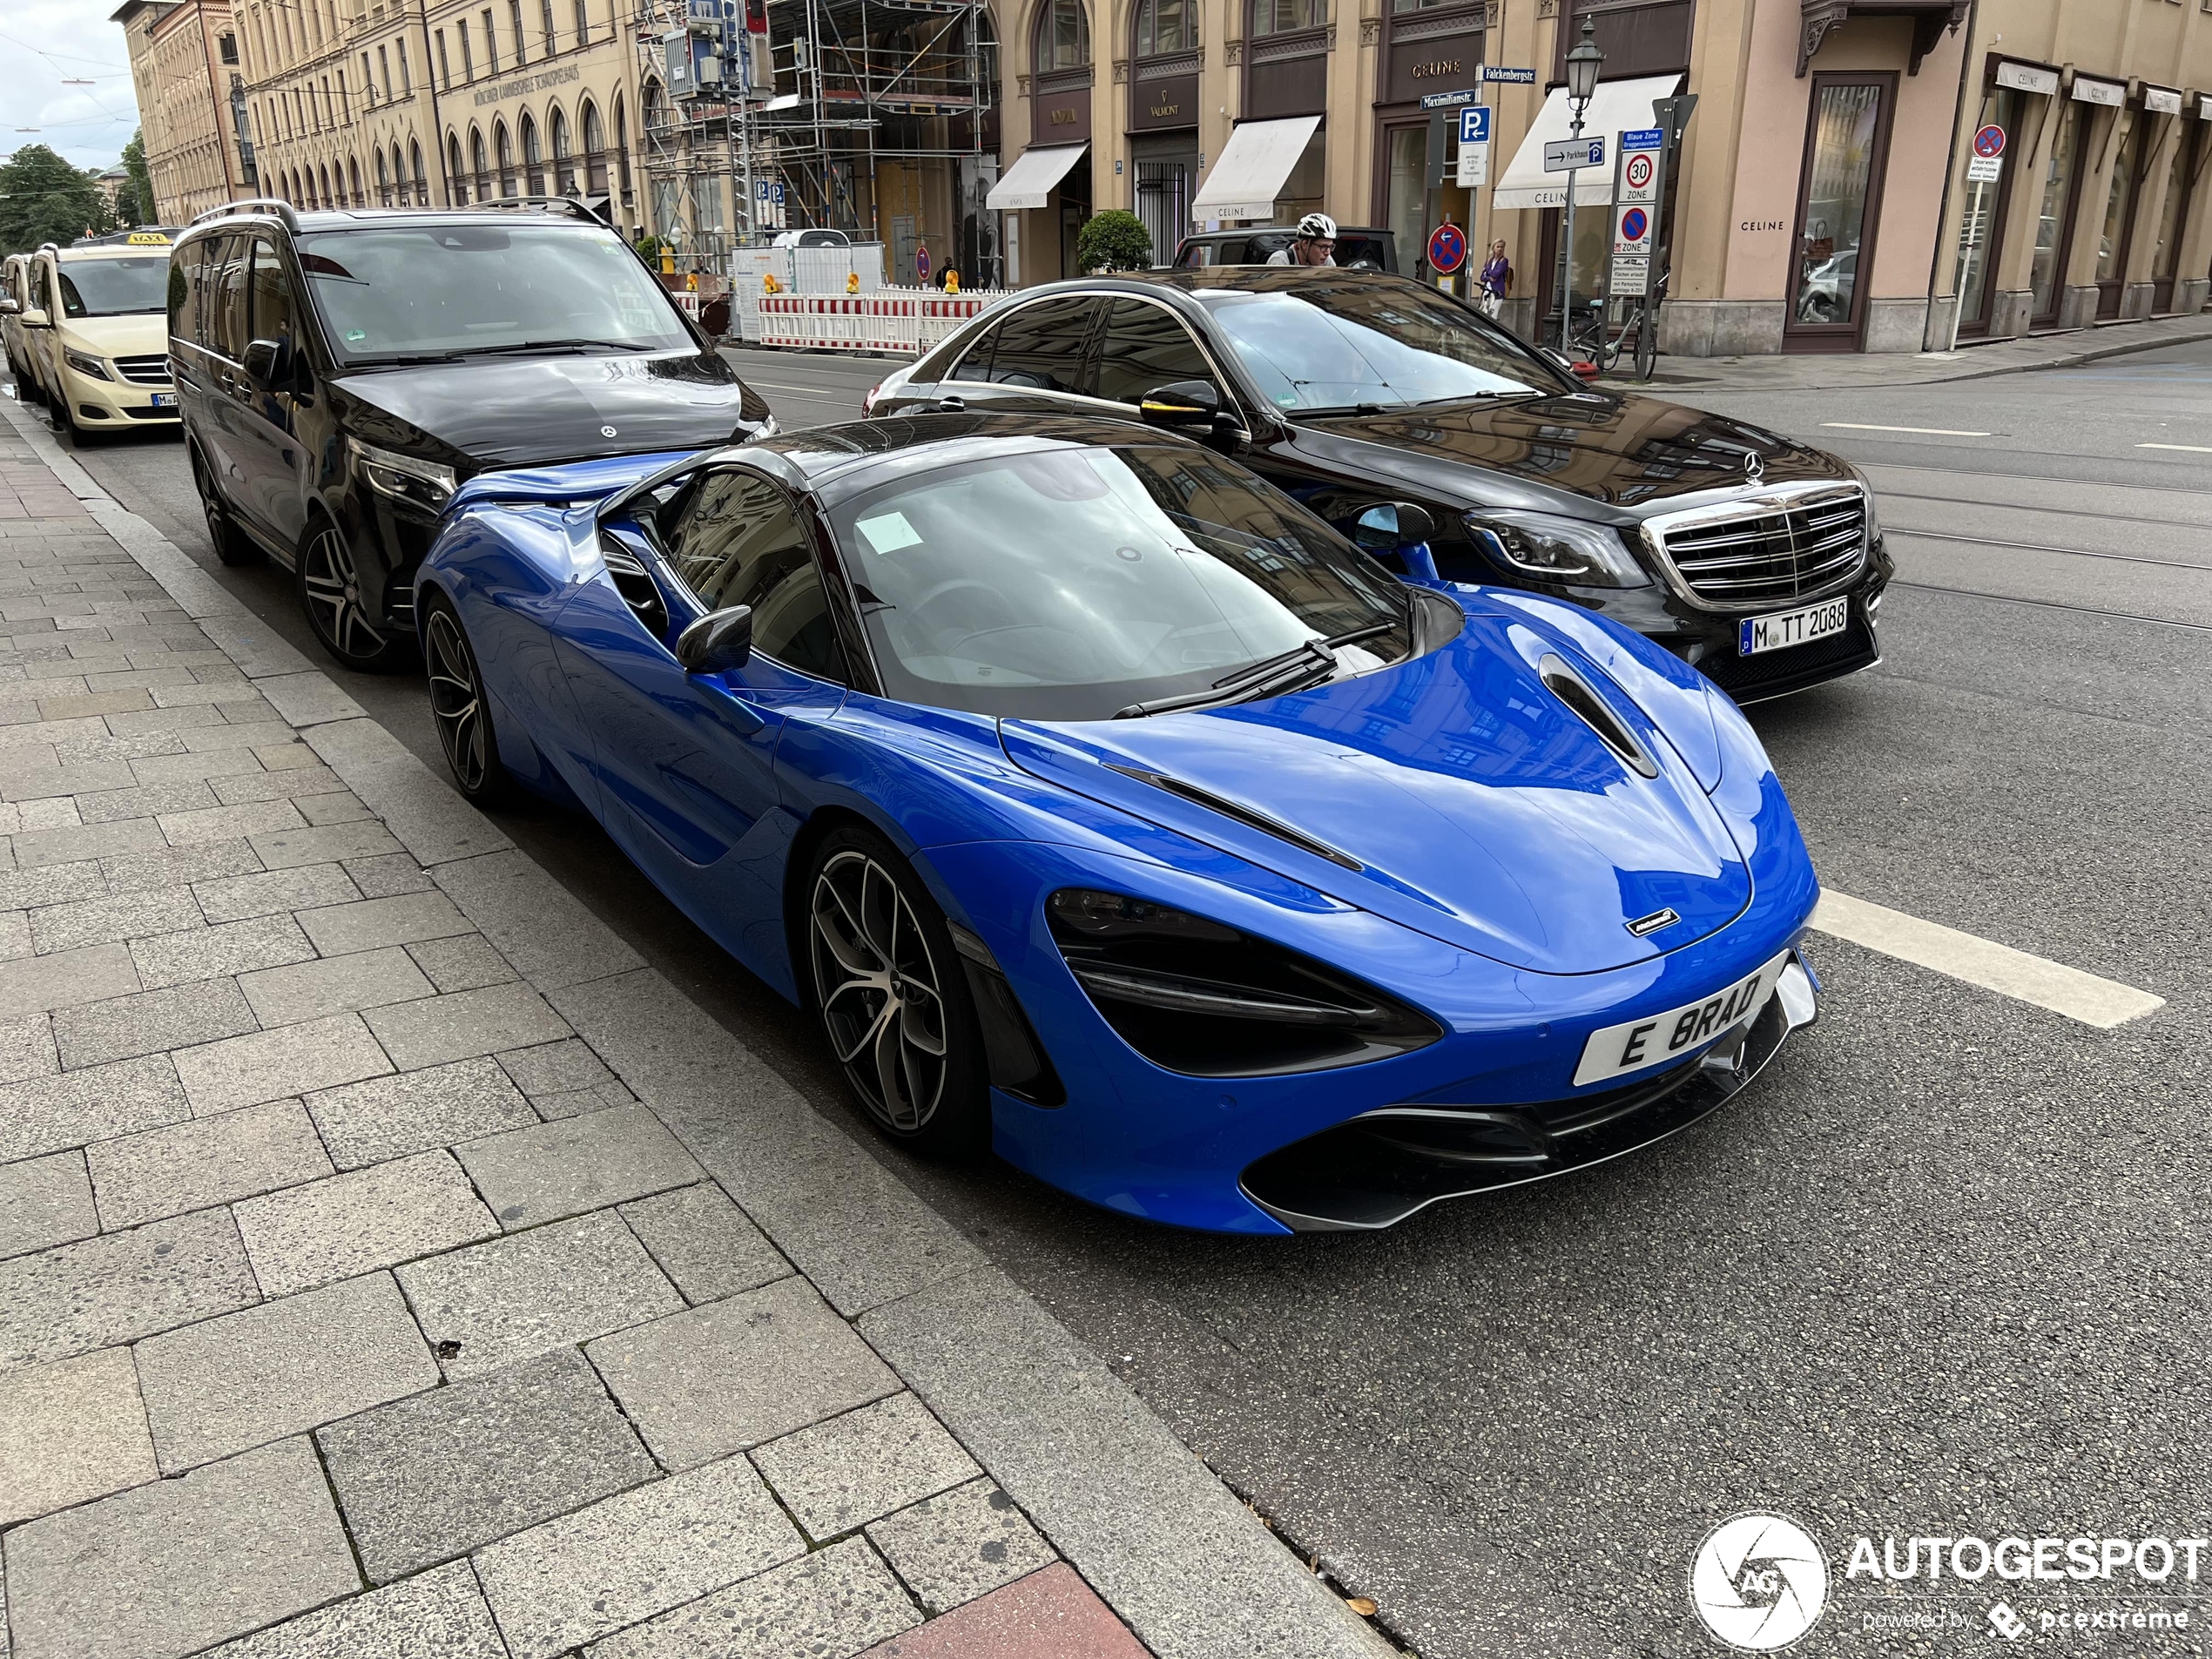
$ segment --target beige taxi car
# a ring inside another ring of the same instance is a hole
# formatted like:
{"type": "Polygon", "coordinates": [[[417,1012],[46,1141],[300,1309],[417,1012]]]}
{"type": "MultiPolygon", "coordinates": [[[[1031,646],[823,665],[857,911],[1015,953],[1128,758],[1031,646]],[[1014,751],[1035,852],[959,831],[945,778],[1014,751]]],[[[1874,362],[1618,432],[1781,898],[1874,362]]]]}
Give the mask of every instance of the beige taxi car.
{"type": "Polygon", "coordinates": [[[19,368],[28,370],[32,396],[44,402],[74,438],[151,425],[175,429],[180,418],[167,354],[168,235],[141,231],[95,244],[62,248],[49,243],[30,256],[22,296],[0,302],[0,311],[20,332],[19,368]]]}

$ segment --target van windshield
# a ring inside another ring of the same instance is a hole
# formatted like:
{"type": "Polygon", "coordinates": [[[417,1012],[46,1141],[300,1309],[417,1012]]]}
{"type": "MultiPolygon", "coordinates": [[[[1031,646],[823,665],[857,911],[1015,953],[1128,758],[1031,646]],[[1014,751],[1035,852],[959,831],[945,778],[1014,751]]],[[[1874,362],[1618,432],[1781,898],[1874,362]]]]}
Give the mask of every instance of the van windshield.
{"type": "Polygon", "coordinates": [[[165,311],[169,260],[166,253],[140,256],[57,261],[62,309],[66,317],[104,316],[165,311]]]}
{"type": "Polygon", "coordinates": [[[645,352],[697,349],[671,302],[632,252],[610,230],[580,226],[503,223],[394,226],[300,235],[296,248],[334,353],[345,363],[362,365],[421,356],[558,347],[645,352]]]}

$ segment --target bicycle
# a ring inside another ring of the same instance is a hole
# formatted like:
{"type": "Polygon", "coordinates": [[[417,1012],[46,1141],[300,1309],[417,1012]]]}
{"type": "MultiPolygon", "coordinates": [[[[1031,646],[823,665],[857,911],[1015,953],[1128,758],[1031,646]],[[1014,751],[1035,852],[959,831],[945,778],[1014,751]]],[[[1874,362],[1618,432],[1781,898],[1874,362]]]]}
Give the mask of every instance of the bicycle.
{"type": "Polygon", "coordinates": [[[1582,320],[1568,326],[1565,349],[1570,356],[1578,355],[1598,373],[1611,372],[1633,341],[1632,369],[1636,379],[1649,381],[1656,365],[1656,307],[1664,297],[1670,272],[1662,271],[1649,294],[1629,299],[1617,329],[1606,320],[1607,300],[1592,300],[1582,309],[1582,320]]]}

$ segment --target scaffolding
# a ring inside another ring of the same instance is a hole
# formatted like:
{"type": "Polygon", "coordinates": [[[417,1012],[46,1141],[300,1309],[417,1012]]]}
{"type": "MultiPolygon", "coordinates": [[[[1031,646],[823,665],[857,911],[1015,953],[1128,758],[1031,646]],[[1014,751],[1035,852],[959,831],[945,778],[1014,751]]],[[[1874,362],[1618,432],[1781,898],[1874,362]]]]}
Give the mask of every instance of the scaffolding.
{"type": "Polygon", "coordinates": [[[685,0],[639,0],[637,34],[644,84],[640,123],[647,227],[660,235],[678,226],[682,257],[730,276],[734,249],[767,243],[779,230],[826,228],[887,245],[894,282],[916,279],[914,253],[893,220],[948,218],[937,264],[957,263],[968,286],[995,284],[998,260],[991,219],[981,202],[996,174],[998,71],[995,35],[987,0],[768,0],[774,98],[748,106],[712,93],[680,99],[666,96],[660,36],[685,26],[685,0]],[[930,192],[942,212],[887,213],[886,168],[914,168],[914,189],[930,192]]]}

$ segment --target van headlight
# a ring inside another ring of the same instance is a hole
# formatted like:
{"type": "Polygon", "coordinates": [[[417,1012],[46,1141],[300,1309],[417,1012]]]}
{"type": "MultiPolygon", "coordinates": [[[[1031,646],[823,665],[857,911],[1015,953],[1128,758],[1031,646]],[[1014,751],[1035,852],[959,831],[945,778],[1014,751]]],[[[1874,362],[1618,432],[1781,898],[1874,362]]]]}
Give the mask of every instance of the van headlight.
{"type": "Polygon", "coordinates": [[[95,355],[66,347],[64,354],[67,364],[76,371],[91,379],[108,381],[112,379],[105,361],[95,355]]]}
{"type": "Polygon", "coordinates": [[[345,441],[346,451],[354,470],[374,492],[433,517],[440,513],[456,489],[456,475],[450,467],[375,447],[348,435],[345,441]]]}
{"type": "Polygon", "coordinates": [[[1509,570],[1561,583],[1624,588],[1649,585],[1649,577],[1611,527],[1542,513],[1486,509],[1466,512],[1462,522],[1474,546],[1509,570]]]}

